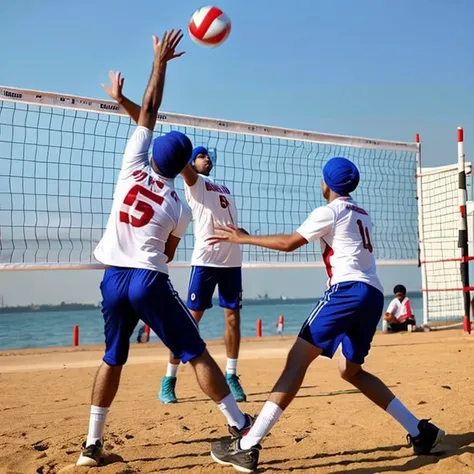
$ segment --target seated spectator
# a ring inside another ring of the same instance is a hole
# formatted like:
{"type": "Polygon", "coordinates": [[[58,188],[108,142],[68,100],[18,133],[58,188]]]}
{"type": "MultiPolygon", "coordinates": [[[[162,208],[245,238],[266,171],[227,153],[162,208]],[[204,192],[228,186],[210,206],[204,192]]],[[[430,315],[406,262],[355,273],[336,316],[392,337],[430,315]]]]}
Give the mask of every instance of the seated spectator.
{"type": "Polygon", "coordinates": [[[384,332],[414,331],[416,328],[416,324],[415,317],[412,311],[410,301],[406,294],[406,288],[402,285],[396,285],[393,290],[395,297],[390,303],[384,316],[383,327],[384,332]]]}

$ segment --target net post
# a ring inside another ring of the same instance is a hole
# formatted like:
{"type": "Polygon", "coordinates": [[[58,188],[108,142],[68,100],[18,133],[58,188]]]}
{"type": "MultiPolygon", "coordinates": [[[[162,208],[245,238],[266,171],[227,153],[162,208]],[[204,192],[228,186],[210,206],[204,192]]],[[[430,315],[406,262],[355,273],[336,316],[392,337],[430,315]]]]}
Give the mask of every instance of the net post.
{"type": "Polygon", "coordinates": [[[461,277],[463,288],[463,303],[464,308],[463,325],[464,331],[469,334],[471,333],[470,310],[470,293],[467,289],[469,286],[469,269],[468,258],[469,254],[468,243],[467,218],[466,199],[467,192],[466,187],[465,157],[464,148],[464,132],[462,127],[458,127],[457,131],[458,151],[459,201],[459,209],[460,213],[458,246],[461,250],[461,256],[462,260],[460,265],[461,277]]]}
{"type": "MultiPolygon", "coordinates": [[[[422,285],[422,289],[427,289],[427,282],[426,267],[423,263],[425,260],[424,236],[422,190],[422,176],[421,153],[421,148],[420,133],[415,133],[415,141],[417,145],[416,160],[416,196],[418,212],[418,265],[421,269],[422,285]]],[[[427,293],[423,291],[422,293],[423,303],[423,324],[428,325],[428,298],[427,293]]]]}

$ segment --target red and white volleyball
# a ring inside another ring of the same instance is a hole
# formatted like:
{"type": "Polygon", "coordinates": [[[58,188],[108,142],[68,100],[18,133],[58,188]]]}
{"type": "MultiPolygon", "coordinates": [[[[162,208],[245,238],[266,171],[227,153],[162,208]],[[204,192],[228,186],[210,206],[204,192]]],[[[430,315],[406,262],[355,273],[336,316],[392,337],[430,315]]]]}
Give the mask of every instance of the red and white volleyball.
{"type": "Polygon", "coordinates": [[[191,38],[198,44],[209,47],[215,47],[223,43],[229,35],[231,30],[231,21],[224,12],[217,7],[213,6],[204,6],[194,12],[189,22],[188,29],[191,38]]]}

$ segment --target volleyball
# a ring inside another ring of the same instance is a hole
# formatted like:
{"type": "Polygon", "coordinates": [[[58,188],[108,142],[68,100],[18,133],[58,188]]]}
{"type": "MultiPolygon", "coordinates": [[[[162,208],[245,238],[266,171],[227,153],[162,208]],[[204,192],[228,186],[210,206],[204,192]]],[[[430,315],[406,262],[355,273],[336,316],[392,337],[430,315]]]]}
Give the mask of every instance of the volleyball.
{"type": "Polygon", "coordinates": [[[198,44],[208,47],[216,47],[223,43],[229,35],[231,30],[231,21],[223,11],[217,7],[213,6],[204,6],[194,12],[189,22],[188,29],[191,39],[198,44]]]}

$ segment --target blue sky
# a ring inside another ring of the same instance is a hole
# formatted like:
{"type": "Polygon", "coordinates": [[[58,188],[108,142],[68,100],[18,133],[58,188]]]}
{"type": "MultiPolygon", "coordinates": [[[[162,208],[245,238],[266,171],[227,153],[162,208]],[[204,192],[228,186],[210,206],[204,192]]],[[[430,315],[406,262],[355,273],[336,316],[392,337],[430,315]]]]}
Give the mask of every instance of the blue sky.
{"type": "MultiPolygon", "coordinates": [[[[186,35],[182,44],[187,54],[169,66],[163,110],[325,132],[408,141],[419,131],[423,141],[423,157],[425,166],[456,162],[456,127],[461,124],[466,129],[466,152],[468,160],[474,150],[470,137],[474,134],[474,3],[469,0],[399,0],[395,2],[368,0],[261,2],[221,0],[218,4],[232,19],[233,29],[229,40],[219,48],[209,49],[197,46],[186,35]]],[[[126,91],[134,100],[140,100],[149,75],[152,58],[151,35],[172,27],[185,29],[190,15],[201,4],[185,0],[174,2],[151,1],[75,2],[18,0],[2,5],[0,84],[95,97],[106,97],[99,83],[107,80],[108,69],[121,70],[126,78],[126,91]]],[[[39,290],[31,295],[32,301],[58,299],[48,288],[65,280],[62,272],[55,272],[41,288],[38,274],[0,275],[0,281],[7,304],[21,303],[25,297],[16,290],[18,282],[29,283],[39,290]]],[[[248,271],[249,287],[260,293],[279,294],[287,289],[292,271],[272,281],[248,271]]],[[[75,281],[80,282],[86,274],[68,274],[67,300],[98,301],[95,283],[101,275],[93,275],[94,285],[82,291],[83,298],[73,291],[75,281]]],[[[324,278],[319,269],[290,292],[301,297],[320,293],[324,278]]],[[[381,272],[387,289],[402,275],[400,268],[381,272]]],[[[419,288],[418,269],[402,272],[407,285],[419,288]]],[[[176,277],[177,287],[182,291],[188,278],[181,272],[176,277]]]]}

